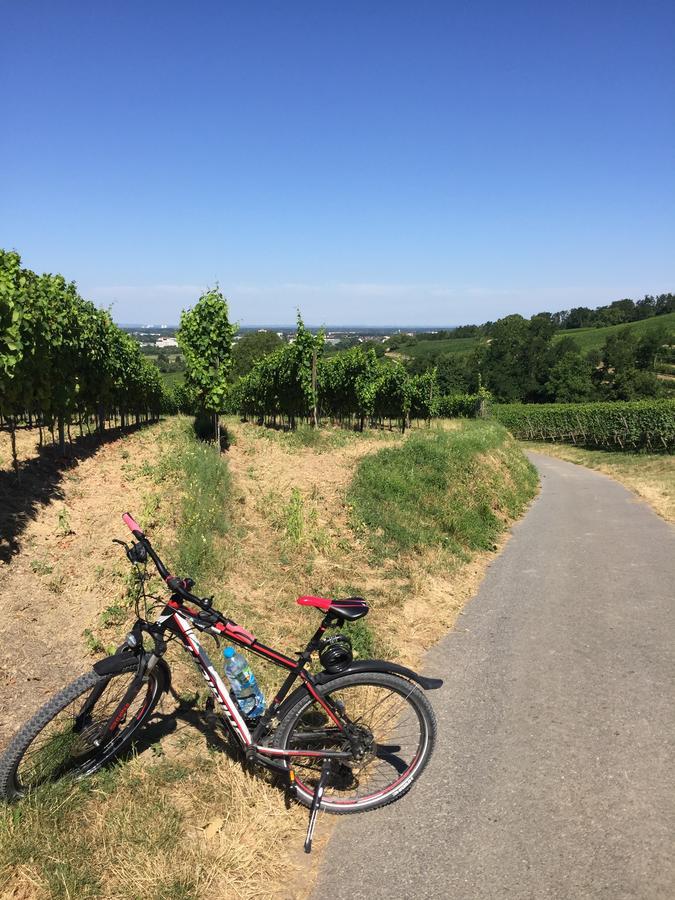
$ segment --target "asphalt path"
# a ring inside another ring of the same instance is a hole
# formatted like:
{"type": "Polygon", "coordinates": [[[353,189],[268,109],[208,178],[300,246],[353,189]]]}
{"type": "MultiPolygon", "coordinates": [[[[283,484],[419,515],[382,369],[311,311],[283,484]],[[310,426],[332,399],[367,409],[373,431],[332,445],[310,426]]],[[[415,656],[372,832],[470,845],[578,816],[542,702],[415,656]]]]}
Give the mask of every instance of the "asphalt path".
{"type": "Polygon", "coordinates": [[[439,737],[432,763],[410,794],[382,810],[341,818],[325,852],[312,900],[375,898],[519,898],[675,899],[675,616],[675,530],[619,484],[596,472],[534,453],[543,488],[454,628],[426,657],[425,673],[445,678],[444,688],[429,694],[438,717],[439,737]]]}

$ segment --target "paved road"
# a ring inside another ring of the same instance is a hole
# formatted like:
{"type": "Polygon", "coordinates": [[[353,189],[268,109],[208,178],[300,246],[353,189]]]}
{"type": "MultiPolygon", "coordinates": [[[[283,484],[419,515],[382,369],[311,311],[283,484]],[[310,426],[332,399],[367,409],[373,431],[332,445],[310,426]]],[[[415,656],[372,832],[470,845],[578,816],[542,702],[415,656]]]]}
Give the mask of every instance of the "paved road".
{"type": "Polygon", "coordinates": [[[533,453],[542,478],[542,492],[487,575],[480,590],[453,631],[428,654],[425,671],[445,677],[445,687],[431,695],[439,720],[439,741],[431,765],[411,794],[386,809],[340,820],[322,865],[313,900],[372,898],[455,898],[459,900],[547,898],[650,898],[675,898],[675,616],[675,530],[618,484],[595,472],[533,453]]]}

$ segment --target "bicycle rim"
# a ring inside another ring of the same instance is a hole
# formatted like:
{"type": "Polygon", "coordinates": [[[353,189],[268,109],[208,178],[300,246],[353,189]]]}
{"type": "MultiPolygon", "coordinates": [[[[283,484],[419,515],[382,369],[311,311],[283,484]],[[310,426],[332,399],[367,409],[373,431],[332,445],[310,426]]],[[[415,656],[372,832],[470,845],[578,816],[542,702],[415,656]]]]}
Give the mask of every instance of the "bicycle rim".
{"type": "MultiPolygon", "coordinates": [[[[429,722],[416,698],[416,689],[404,680],[375,679],[347,685],[323,692],[341,712],[360,745],[356,758],[332,763],[325,791],[323,805],[336,811],[375,807],[395,799],[406,791],[427,760],[432,738],[429,722]]],[[[293,750],[353,750],[353,745],[334,724],[318,701],[310,701],[300,710],[286,737],[285,748],[293,750]]],[[[320,758],[312,759],[294,757],[292,763],[295,772],[297,789],[311,799],[319,779],[323,762],[320,758]]]]}

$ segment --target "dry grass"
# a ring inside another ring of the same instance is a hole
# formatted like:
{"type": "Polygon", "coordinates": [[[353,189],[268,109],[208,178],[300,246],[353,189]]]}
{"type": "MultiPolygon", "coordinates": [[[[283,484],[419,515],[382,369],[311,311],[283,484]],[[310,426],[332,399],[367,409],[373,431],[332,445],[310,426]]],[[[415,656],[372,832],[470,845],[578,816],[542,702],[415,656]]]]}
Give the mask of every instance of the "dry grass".
{"type": "Polygon", "coordinates": [[[671,455],[622,452],[611,452],[600,450],[584,449],[564,444],[530,442],[522,443],[523,448],[555,457],[598,470],[616,479],[643,499],[661,516],[669,522],[675,522],[675,457],[671,455]]]}
{"type": "MultiPolygon", "coordinates": [[[[177,699],[167,694],[155,716],[153,739],[133,758],[77,787],[62,787],[0,812],[0,897],[31,898],[219,898],[306,897],[311,887],[320,853],[305,857],[300,850],[307,813],[294,805],[287,809],[283,793],[265,777],[245,775],[224,734],[207,710],[204,682],[178,648],[168,649],[177,699]]],[[[424,650],[450,628],[464,603],[472,596],[494,551],[476,553],[468,562],[435,547],[385,558],[374,554],[368,531],[354,530],[354,512],[347,497],[356,467],[365,456],[404,440],[387,432],[356,435],[327,431],[319,438],[272,433],[233,420],[227,423],[233,442],[226,458],[231,477],[228,531],[212,535],[213,559],[196,590],[215,594],[219,609],[253,630],[261,640],[290,652],[301,647],[319,620],[314,611],[295,605],[296,596],[306,593],[333,596],[360,594],[373,606],[367,625],[354,630],[354,644],[363,653],[390,656],[415,666],[424,650]]],[[[73,598],[78,598],[78,620],[67,623],[57,642],[76,644],[82,666],[88,658],[81,631],[87,627],[103,644],[114,643],[125,630],[130,612],[119,558],[108,551],[110,536],[122,536],[117,516],[125,508],[131,509],[171,563],[181,549],[181,498],[188,487],[176,461],[185,452],[186,421],[178,417],[109,447],[77,468],[78,480],[65,486],[65,502],[76,535],[52,537],[61,501],[41,510],[23,538],[24,548],[3,573],[26,596],[36,595],[23,611],[27,624],[44,613],[45,583],[58,574],[62,592],[51,597],[61,621],[73,598]],[[42,562],[54,570],[45,574],[42,562]]],[[[12,662],[14,673],[6,698],[21,683],[27,692],[18,709],[20,719],[42,700],[25,681],[25,672],[40,666],[50,652],[45,645],[19,664],[12,662]]],[[[488,489],[509,477],[505,455],[514,449],[490,448],[475,474],[488,489]]],[[[280,682],[279,671],[256,658],[253,666],[267,690],[280,682]]],[[[317,848],[327,839],[329,819],[322,818],[317,848]]],[[[495,501],[495,512],[506,525],[510,511],[495,501]]],[[[52,693],[52,677],[39,693],[52,693]]],[[[46,642],[57,639],[53,630],[46,633],[46,642]]]]}

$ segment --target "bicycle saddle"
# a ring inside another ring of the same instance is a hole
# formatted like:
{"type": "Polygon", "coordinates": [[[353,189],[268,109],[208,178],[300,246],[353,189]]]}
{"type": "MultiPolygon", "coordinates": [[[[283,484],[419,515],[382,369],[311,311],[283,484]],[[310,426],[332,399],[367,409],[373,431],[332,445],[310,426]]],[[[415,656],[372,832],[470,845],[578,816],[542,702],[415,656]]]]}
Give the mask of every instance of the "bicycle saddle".
{"type": "Polygon", "coordinates": [[[365,616],[370,609],[364,599],[357,597],[352,597],[341,600],[335,600],[311,596],[302,596],[297,599],[297,603],[304,606],[312,606],[321,610],[326,613],[330,613],[344,620],[353,621],[365,616]]]}

